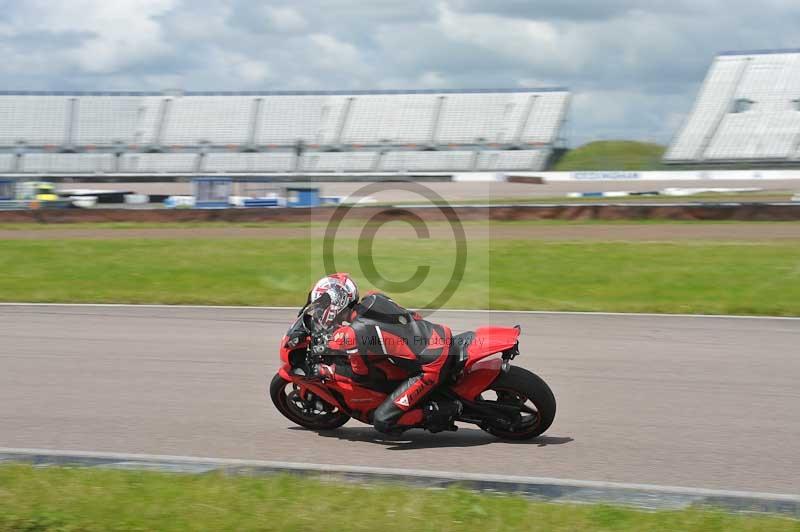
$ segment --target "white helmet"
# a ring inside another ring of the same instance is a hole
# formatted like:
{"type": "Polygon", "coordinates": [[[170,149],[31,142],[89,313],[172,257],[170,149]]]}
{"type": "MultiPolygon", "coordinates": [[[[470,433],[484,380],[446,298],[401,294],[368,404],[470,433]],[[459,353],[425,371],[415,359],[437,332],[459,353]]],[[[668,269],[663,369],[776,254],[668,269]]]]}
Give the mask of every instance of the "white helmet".
{"type": "Polygon", "coordinates": [[[326,329],[332,326],[342,315],[345,310],[350,308],[358,301],[359,297],[357,285],[347,273],[337,273],[324,277],[317,282],[309,294],[308,303],[308,310],[316,326],[326,329]]]}

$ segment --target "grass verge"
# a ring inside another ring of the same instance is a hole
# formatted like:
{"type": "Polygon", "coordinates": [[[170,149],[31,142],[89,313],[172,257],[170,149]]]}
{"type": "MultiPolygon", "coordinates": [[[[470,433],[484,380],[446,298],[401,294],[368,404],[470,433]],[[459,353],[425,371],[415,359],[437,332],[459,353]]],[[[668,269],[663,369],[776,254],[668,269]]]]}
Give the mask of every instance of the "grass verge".
{"type": "Polygon", "coordinates": [[[604,170],[656,170],[664,168],[661,162],[665,147],[657,144],[633,141],[618,140],[590,142],[567,152],[557,163],[553,170],[561,171],[604,170]]]}
{"type": "MultiPolygon", "coordinates": [[[[196,221],[192,222],[60,222],[56,223],[38,222],[24,222],[0,223],[0,231],[100,230],[179,229],[193,230],[200,229],[233,229],[244,228],[267,229],[310,229],[327,227],[329,222],[316,221],[312,222],[217,222],[196,221]]],[[[766,221],[718,220],[678,220],[662,218],[605,220],[588,218],[571,220],[548,219],[528,220],[462,220],[461,224],[466,227],[483,226],[500,229],[505,226],[514,225],[527,225],[532,227],[545,226],[598,226],[683,225],[701,226],[710,225],[727,225],[764,227],[775,226],[800,226],[799,221],[766,221]]],[[[341,222],[341,227],[355,227],[360,228],[368,224],[368,220],[346,219],[341,222]]],[[[438,226],[445,227],[448,222],[430,221],[426,224],[434,228],[438,226]]],[[[491,201],[503,202],[503,199],[491,201]]]]}
{"type": "MultiPolygon", "coordinates": [[[[467,242],[467,265],[462,281],[445,307],[470,308],[685,313],[800,315],[800,247],[795,241],[733,242],[587,242],[476,240],[467,242]]],[[[0,301],[262,305],[301,306],[308,288],[324,271],[321,241],[298,239],[203,239],[53,240],[0,240],[0,301]]],[[[386,290],[407,307],[425,306],[450,280],[456,243],[442,240],[402,240],[376,241],[371,253],[378,272],[395,281],[409,278],[420,265],[430,265],[430,273],[423,285],[409,292],[379,283],[371,284],[359,273],[369,250],[360,249],[356,239],[338,239],[335,247],[336,269],[357,274],[363,290],[374,288],[386,290]]]]}
{"type": "Polygon", "coordinates": [[[647,512],[599,505],[565,505],[534,502],[511,496],[483,495],[456,489],[434,491],[406,487],[341,485],[285,476],[256,478],[213,474],[196,476],[143,472],[8,465],[0,467],[0,530],[70,530],[93,531],[130,530],[347,530],[418,531],[528,530],[566,531],[579,530],[651,531],[672,530],[703,531],[798,531],[800,526],[797,521],[771,516],[733,515],[715,511],[697,510],[647,512]]]}

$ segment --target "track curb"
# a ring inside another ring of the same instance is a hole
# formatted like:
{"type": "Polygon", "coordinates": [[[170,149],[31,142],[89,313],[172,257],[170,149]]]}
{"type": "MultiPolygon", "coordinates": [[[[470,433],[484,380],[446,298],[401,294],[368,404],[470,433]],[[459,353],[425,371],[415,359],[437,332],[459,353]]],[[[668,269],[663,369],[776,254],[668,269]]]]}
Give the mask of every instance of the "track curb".
{"type": "Polygon", "coordinates": [[[196,474],[218,471],[230,474],[270,475],[275,474],[291,474],[362,483],[395,483],[428,488],[440,488],[455,486],[483,492],[512,493],[550,502],[571,503],[597,503],[621,505],[650,510],[681,509],[692,507],[711,507],[733,512],[775,513],[800,519],[800,495],[755,492],[565,479],[386,468],[201,457],[40,449],[0,448],[0,462],[18,462],[32,464],[39,467],[50,466],[94,467],[196,474]]]}

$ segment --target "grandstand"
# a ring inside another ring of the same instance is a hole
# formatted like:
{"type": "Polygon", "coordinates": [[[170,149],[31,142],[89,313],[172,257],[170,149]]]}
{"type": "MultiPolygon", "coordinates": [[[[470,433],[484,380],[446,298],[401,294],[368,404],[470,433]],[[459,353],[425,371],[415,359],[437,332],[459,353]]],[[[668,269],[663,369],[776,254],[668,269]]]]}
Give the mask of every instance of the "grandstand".
{"type": "Polygon", "coordinates": [[[701,88],[693,109],[664,156],[664,163],[719,163],[742,162],[800,163],[800,49],[739,52],[723,52],[716,57],[701,88]]]}
{"type": "Polygon", "coordinates": [[[34,92],[0,92],[0,173],[29,175],[138,174],[144,175],[228,173],[239,174],[289,173],[392,173],[521,170],[543,170],[557,141],[568,108],[569,92],[563,88],[543,89],[429,90],[409,91],[184,93],[114,92],[54,93],[34,92]]]}

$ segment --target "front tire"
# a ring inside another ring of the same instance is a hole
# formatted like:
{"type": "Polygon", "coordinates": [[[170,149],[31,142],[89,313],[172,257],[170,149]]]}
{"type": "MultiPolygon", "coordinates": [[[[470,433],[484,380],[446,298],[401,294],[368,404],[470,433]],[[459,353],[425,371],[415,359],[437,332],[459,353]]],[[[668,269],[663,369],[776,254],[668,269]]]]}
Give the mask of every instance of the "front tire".
{"type": "Polygon", "coordinates": [[[536,413],[521,418],[521,422],[511,427],[489,424],[482,425],[481,429],[499,438],[509,440],[525,440],[534,438],[542,434],[551,426],[556,414],[556,401],[553,393],[548,385],[537,375],[523,368],[511,366],[507,372],[501,373],[482,396],[491,394],[495,395],[494,400],[502,404],[520,406],[524,405],[528,410],[532,410],[536,413]]]}
{"type": "Polygon", "coordinates": [[[304,400],[300,397],[297,387],[291,382],[276,374],[273,378],[270,385],[270,396],[274,405],[283,416],[300,426],[313,430],[332,430],[342,426],[350,419],[348,415],[340,411],[336,407],[325,402],[320,398],[311,398],[304,400]]]}

